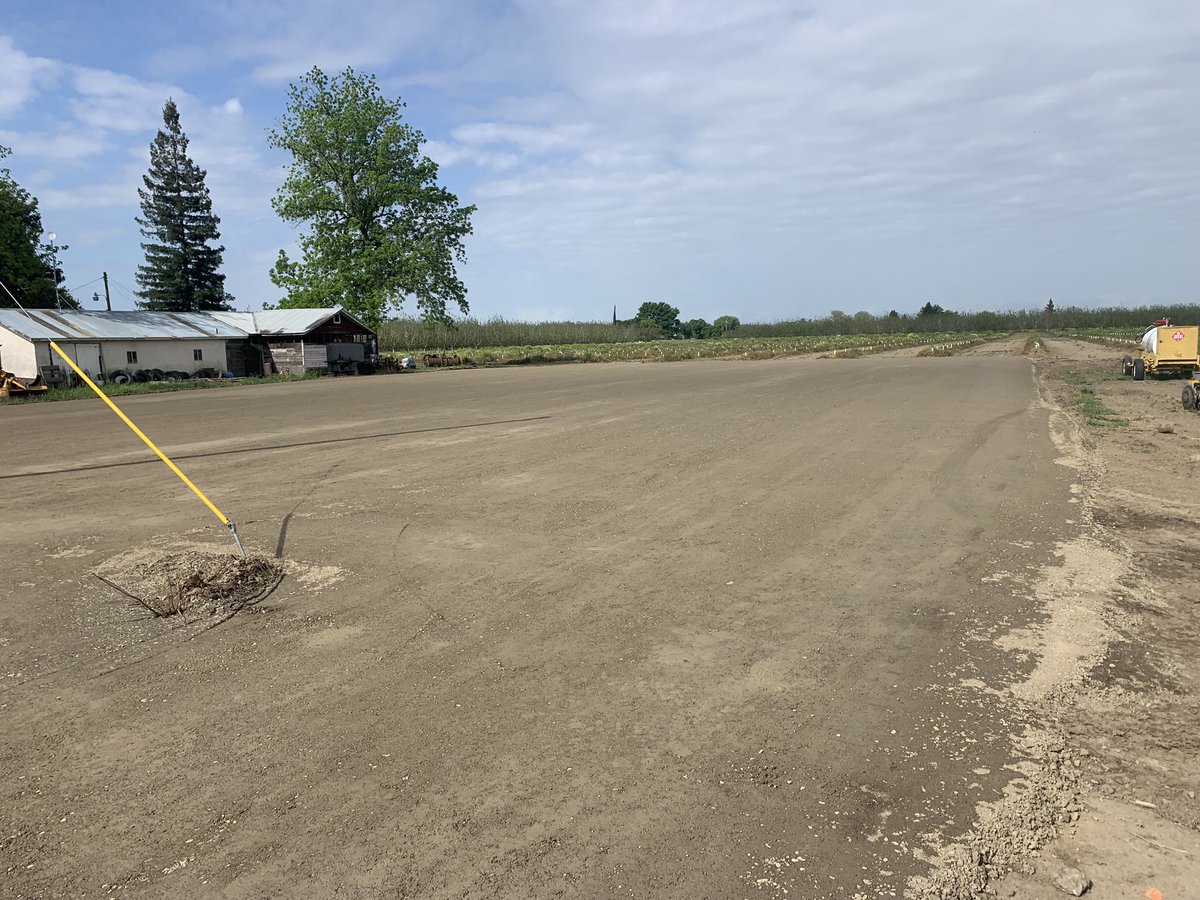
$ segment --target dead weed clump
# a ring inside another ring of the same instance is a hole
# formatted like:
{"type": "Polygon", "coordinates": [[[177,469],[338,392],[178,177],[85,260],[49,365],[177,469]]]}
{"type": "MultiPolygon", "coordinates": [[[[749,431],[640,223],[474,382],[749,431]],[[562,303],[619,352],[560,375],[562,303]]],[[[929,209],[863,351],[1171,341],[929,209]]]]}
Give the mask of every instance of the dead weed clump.
{"type": "Polygon", "coordinates": [[[1032,356],[1044,355],[1047,351],[1045,342],[1039,335],[1033,334],[1028,336],[1023,345],[1022,354],[1028,356],[1032,356]]]}
{"type": "Polygon", "coordinates": [[[277,560],[259,556],[242,557],[224,552],[189,550],[169,553],[132,564],[122,571],[120,567],[111,567],[103,574],[95,572],[97,578],[139,603],[155,617],[181,616],[186,619],[188,614],[215,616],[232,614],[265,598],[283,579],[283,567],[277,560]]]}

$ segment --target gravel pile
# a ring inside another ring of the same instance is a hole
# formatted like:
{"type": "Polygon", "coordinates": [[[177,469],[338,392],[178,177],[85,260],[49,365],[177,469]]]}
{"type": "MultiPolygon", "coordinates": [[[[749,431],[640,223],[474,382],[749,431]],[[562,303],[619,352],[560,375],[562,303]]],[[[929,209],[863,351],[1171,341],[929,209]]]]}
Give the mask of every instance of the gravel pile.
{"type": "Polygon", "coordinates": [[[1062,739],[1045,732],[1027,734],[1024,748],[1026,776],[1011,783],[1003,800],[991,806],[981,818],[980,825],[962,841],[944,851],[931,875],[914,880],[907,895],[924,900],[970,900],[979,896],[991,882],[1013,871],[1032,874],[1036,871],[1038,851],[1052,840],[1061,828],[1077,821],[1082,810],[1080,799],[1080,753],[1066,747],[1062,739]]]}

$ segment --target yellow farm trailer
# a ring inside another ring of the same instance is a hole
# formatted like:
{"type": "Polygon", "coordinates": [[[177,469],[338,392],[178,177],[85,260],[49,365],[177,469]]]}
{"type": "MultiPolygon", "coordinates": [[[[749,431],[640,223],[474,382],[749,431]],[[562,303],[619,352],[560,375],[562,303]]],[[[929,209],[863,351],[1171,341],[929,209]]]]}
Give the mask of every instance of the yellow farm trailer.
{"type": "Polygon", "coordinates": [[[1137,380],[1143,380],[1146,375],[1190,375],[1200,368],[1200,326],[1185,326],[1171,325],[1169,320],[1159,320],[1143,335],[1139,357],[1127,355],[1122,360],[1122,373],[1137,380]]]}

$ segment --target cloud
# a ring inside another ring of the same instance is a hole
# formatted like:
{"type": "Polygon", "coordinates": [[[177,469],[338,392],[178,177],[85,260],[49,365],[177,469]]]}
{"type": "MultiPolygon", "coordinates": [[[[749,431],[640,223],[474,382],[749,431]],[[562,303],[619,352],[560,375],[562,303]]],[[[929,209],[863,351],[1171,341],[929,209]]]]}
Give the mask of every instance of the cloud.
{"type": "Polygon", "coordinates": [[[59,74],[60,68],[53,60],[26,55],[15,46],[11,38],[0,34],[0,116],[11,114],[19,110],[59,74]]]}
{"type": "Polygon", "coordinates": [[[275,220],[268,204],[287,160],[264,145],[263,133],[284,106],[283,84],[313,66],[376,72],[383,90],[409,100],[408,119],[430,137],[426,150],[463,202],[479,204],[465,275],[479,314],[527,310],[582,315],[653,295],[704,316],[731,311],[744,319],[820,313],[830,308],[913,308],[926,300],[1003,304],[1055,282],[1054,298],[1175,296],[1195,285],[1188,240],[1200,191],[1193,150],[1200,138],[1200,103],[1191,88],[1200,75],[1200,10],[1188,1],[1162,0],[1150,15],[1137,5],[1005,0],[964,8],[950,0],[881,5],[873,0],[748,0],[736,4],[715,0],[470,0],[454,5],[422,0],[394,9],[359,0],[330,5],[314,0],[205,0],[207,30],[147,47],[144,56],[112,65],[44,59],[0,36],[0,107],[0,141],[27,150],[54,206],[118,210],[123,192],[135,188],[167,95],[177,99],[196,161],[205,168],[225,237],[232,290],[242,299],[270,294],[263,263],[295,235],[275,220]],[[172,71],[165,81],[141,73],[172,71]]]}
{"type": "Polygon", "coordinates": [[[153,123],[161,124],[162,108],[169,97],[181,103],[187,96],[186,92],[176,86],[161,83],[145,82],[126,74],[99,68],[77,66],[72,68],[72,79],[76,94],[69,100],[69,107],[78,121],[90,127],[103,131],[137,132],[144,131],[153,123]]]}
{"type": "MultiPolygon", "coordinates": [[[[693,264],[717,251],[731,268],[749,272],[773,255],[821,266],[825,249],[850,240],[864,249],[904,244],[917,252],[920,241],[1005,238],[1020,246],[1025,228],[1056,233],[1069,221],[1094,230],[1096,217],[1140,216],[1178,191],[1195,199],[1197,183],[1192,164],[1177,151],[1200,135],[1192,91],[1199,66],[1188,50],[1200,32],[1200,16],[1182,3],[1159,19],[1134,10],[1016,2],[975,9],[968,18],[952,3],[928,2],[880,12],[863,4],[820,4],[801,13],[791,4],[640,3],[526,6],[528,14],[542,16],[543,44],[526,52],[548,61],[547,79],[555,91],[497,99],[510,118],[481,117],[452,129],[446,158],[479,164],[481,154],[504,146],[521,156],[521,166],[478,179],[471,194],[480,201],[479,239],[524,253],[527,265],[574,269],[585,286],[614,258],[629,265],[631,290],[647,279],[649,262],[678,276],[678,291],[701,295],[728,290],[729,277],[712,280],[693,264]]],[[[887,286],[878,274],[859,270],[842,276],[869,291],[887,286]]],[[[750,288],[763,297],[772,289],[766,279],[750,288]]],[[[490,259],[481,278],[497,277],[490,259]]]]}

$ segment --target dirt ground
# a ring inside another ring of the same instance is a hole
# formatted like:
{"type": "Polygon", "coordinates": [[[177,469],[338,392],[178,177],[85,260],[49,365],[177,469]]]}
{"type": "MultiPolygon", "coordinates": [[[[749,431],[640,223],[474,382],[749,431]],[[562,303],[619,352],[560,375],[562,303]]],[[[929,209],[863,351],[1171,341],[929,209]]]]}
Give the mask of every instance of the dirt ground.
{"type": "Polygon", "coordinates": [[[147,591],[156,560],[190,559],[233,548],[223,528],[98,404],[75,402],[1,408],[0,506],[6,515],[0,602],[0,897],[969,897],[976,889],[1029,898],[1062,896],[1052,882],[1067,865],[1084,869],[1096,898],[1198,895],[1200,734],[1194,690],[1200,641],[1192,562],[1197,517],[1189,504],[1200,418],[1178,406],[1179,383],[1121,380],[1116,349],[1054,340],[1032,357],[1018,338],[940,359],[893,355],[448,371],[130,398],[124,407],[237,522],[251,552],[283,563],[279,587],[230,616],[212,599],[186,621],[156,617],[92,575],[147,591]],[[1078,400],[1086,387],[1128,424],[1090,426],[1078,400]]]}

